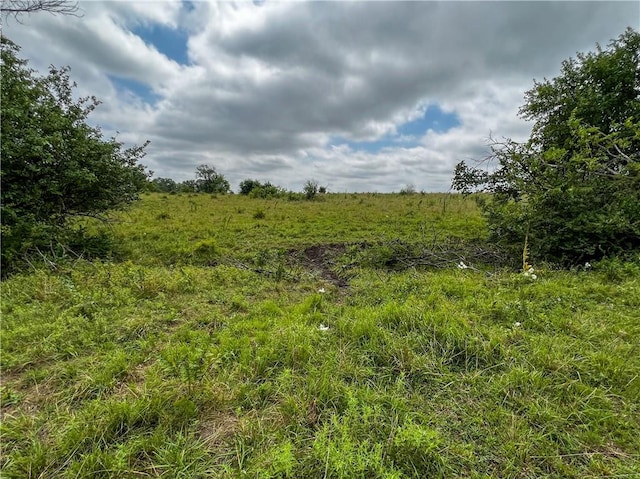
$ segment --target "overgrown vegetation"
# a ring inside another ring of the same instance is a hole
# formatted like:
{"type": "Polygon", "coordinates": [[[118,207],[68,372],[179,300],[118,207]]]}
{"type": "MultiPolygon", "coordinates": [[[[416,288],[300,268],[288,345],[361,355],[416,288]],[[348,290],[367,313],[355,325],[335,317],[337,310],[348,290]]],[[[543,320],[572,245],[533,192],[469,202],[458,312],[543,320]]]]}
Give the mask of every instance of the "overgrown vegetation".
{"type": "Polygon", "coordinates": [[[526,102],[520,111],[522,117],[535,122],[530,140],[523,145],[510,140],[492,142],[490,159],[498,164],[490,169],[470,167],[463,162],[457,165],[453,187],[464,192],[479,190],[493,192],[491,199],[483,204],[492,238],[516,254],[527,236],[533,257],[573,265],[597,258],[621,254],[640,248],[640,33],[629,29],[606,48],[583,54],[563,62],[559,77],[537,83],[526,94],[526,102]]]}
{"type": "Polygon", "coordinates": [[[437,264],[387,264],[388,258],[412,258],[425,252],[462,251],[461,244],[481,244],[486,230],[475,202],[460,195],[327,195],[324,202],[295,202],[233,196],[147,194],[111,228],[120,248],[118,261],[60,263],[53,272],[44,266],[3,281],[2,322],[2,476],[9,478],[64,477],[331,477],[335,478],[632,477],[640,473],[640,361],[637,353],[640,257],[633,262],[606,261],[568,271],[552,271],[536,263],[537,280],[520,272],[487,266],[468,252],[437,264]],[[259,208],[265,217],[253,218],[259,208]]]}
{"type": "Polygon", "coordinates": [[[274,185],[268,181],[263,183],[258,180],[247,179],[241,182],[239,186],[239,193],[243,195],[247,195],[253,198],[261,198],[265,199],[272,198],[284,198],[290,195],[288,191],[281,187],[274,185]]]}
{"type": "Polygon", "coordinates": [[[103,140],[100,129],[89,126],[85,120],[99,103],[94,97],[74,100],[67,69],[52,68],[46,77],[37,77],[27,66],[27,62],[18,58],[19,47],[2,36],[1,141],[2,168],[1,173],[2,217],[2,239],[1,266],[3,276],[15,269],[29,253],[36,251],[59,253],[76,245],[76,253],[86,253],[85,243],[96,242],[96,238],[83,240],[83,231],[73,228],[73,220],[79,217],[101,217],[108,211],[125,207],[134,201],[147,184],[147,174],[138,162],[144,155],[144,145],[125,149],[115,139],[103,140]]]}

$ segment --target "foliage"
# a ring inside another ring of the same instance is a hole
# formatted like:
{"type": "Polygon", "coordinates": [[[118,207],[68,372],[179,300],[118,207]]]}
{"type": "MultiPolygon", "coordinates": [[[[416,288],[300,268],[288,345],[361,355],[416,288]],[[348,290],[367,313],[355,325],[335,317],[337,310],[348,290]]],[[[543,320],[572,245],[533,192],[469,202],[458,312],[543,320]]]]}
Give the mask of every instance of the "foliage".
{"type": "Polygon", "coordinates": [[[533,257],[574,264],[595,258],[623,253],[640,247],[640,33],[629,29],[605,49],[598,47],[596,51],[563,62],[560,76],[537,83],[525,95],[526,102],[520,111],[522,117],[535,122],[530,140],[525,145],[510,140],[492,141],[490,158],[498,164],[489,169],[470,167],[463,162],[457,165],[453,182],[454,189],[465,192],[480,190],[493,193],[492,200],[483,203],[492,237],[516,252],[527,236],[533,257]]]}
{"type": "Polygon", "coordinates": [[[181,193],[194,193],[198,191],[198,185],[196,180],[186,180],[177,184],[177,191],[181,193]]]}
{"type": "Polygon", "coordinates": [[[239,193],[242,195],[249,195],[254,189],[259,188],[262,186],[261,182],[257,180],[250,179],[246,179],[241,182],[239,186],[239,193]]]}
{"type": "Polygon", "coordinates": [[[400,190],[399,194],[404,195],[406,195],[415,194],[416,192],[415,186],[412,184],[410,183],[406,185],[400,190]]]}
{"type": "Polygon", "coordinates": [[[264,199],[273,198],[285,198],[288,192],[284,189],[269,182],[261,183],[260,181],[248,179],[240,183],[240,194],[249,196],[252,198],[260,198],[264,199]]]}
{"type": "Polygon", "coordinates": [[[154,191],[165,193],[173,193],[178,191],[179,185],[173,179],[169,178],[164,178],[160,177],[158,178],[154,178],[151,182],[153,186],[154,191]]]}
{"type": "Polygon", "coordinates": [[[2,160],[2,263],[3,273],[12,268],[22,256],[35,248],[54,247],[64,242],[69,233],[71,221],[79,217],[102,217],[108,210],[121,209],[132,203],[146,186],[147,176],[142,166],[137,163],[144,155],[145,145],[126,149],[113,138],[104,141],[100,129],[87,124],[86,119],[99,103],[93,96],[75,100],[67,69],[51,68],[48,76],[38,77],[27,66],[27,62],[18,58],[19,47],[3,36],[2,41],[2,116],[1,120],[2,142],[1,146],[2,160]]]}
{"type": "Polygon", "coordinates": [[[307,180],[303,187],[303,192],[305,196],[305,199],[310,200],[314,199],[317,197],[319,190],[319,185],[317,181],[313,180],[307,180]]]}
{"type": "Polygon", "coordinates": [[[230,192],[230,184],[223,175],[217,172],[214,168],[207,165],[199,165],[196,170],[196,183],[197,191],[207,193],[220,193],[225,194],[230,192]]]}
{"type": "Polygon", "coordinates": [[[288,193],[284,188],[274,185],[269,182],[266,182],[259,187],[252,190],[249,196],[252,198],[260,198],[264,199],[275,198],[281,198],[285,197],[288,193]]]}

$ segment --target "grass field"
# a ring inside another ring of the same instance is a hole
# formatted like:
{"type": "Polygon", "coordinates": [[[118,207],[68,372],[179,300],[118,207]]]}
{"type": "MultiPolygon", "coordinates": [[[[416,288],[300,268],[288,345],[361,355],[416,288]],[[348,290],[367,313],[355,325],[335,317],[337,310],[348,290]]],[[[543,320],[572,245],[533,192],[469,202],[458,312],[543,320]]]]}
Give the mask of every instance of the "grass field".
{"type": "Polygon", "coordinates": [[[485,242],[485,225],[473,201],[456,195],[331,194],[314,201],[261,200],[235,196],[149,194],[108,228],[116,239],[112,261],[63,261],[54,269],[41,265],[2,282],[2,452],[0,477],[6,478],[200,478],[585,478],[640,477],[640,259],[627,263],[611,260],[570,271],[553,270],[532,259],[537,280],[514,268],[500,268],[485,242]]]}

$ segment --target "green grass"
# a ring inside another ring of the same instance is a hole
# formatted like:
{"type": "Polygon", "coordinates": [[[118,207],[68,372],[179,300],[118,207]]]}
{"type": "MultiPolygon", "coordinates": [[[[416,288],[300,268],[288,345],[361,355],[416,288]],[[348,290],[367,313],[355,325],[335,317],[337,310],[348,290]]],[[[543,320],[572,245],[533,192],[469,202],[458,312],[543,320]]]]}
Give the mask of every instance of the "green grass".
{"type": "Polygon", "coordinates": [[[433,236],[445,233],[447,237],[464,238],[476,238],[484,236],[484,223],[474,201],[451,194],[414,195],[364,194],[341,194],[323,195],[316,201],[288,201],[284,199],[252,199],[245,196],[177,195],[152,194],[144,197],[140,205],[121,217],[122,222],[115,229],[125,257],[135,258],[136,264],[152,265],[163,264],[168,265],[189,263],[203,264],[223,256],[246,257],[274,249],[286,249],[317,244],[363,242],[374,242],[386,239],[432,240],[433,236]]]}
{"type": "Polygon", "coordinates": [[[319,201],[263,201],[234,196],[149,195],[111,227],[119,246],[112,261],[62,262],[54,272],[43,268],[10,277],[2,283],[2,477],[107,477],[438,478],[640,477],[640,262],[601,262],[591,270],[555,271],[534,263],[538,277],[535,281],[514,270],[499,270],[472,263],[477,269],[457,269],[455,261],[443,268],[383,268],[375,244],[446,244],[452,238],[482,242],[484,225],[473,202],[454,195],[341,195],[326,195],[319,201]],[[308,257],[308,246],[333,245],[324,255],[308,257]]]}

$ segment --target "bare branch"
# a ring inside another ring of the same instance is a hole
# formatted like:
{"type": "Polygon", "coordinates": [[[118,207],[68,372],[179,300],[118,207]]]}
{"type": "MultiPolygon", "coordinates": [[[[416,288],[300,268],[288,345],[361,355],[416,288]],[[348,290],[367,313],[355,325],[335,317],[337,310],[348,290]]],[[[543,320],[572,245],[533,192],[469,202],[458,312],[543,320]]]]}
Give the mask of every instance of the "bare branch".
{"type": "Polygon", "coordinates": [[[77,2],[65,0],[2,0],[0,11],[3,16],[12,16],[18,21],[20,21],[20,16],[24,14],[29,14],[37,12],[44,11],[55,15],[59,14],[64,15],[81,16],[77,2]]]}

